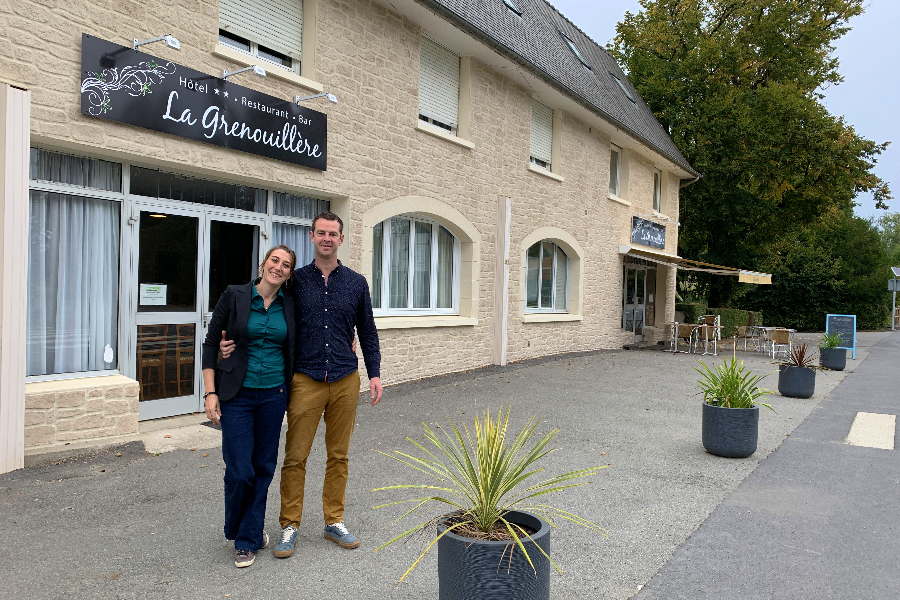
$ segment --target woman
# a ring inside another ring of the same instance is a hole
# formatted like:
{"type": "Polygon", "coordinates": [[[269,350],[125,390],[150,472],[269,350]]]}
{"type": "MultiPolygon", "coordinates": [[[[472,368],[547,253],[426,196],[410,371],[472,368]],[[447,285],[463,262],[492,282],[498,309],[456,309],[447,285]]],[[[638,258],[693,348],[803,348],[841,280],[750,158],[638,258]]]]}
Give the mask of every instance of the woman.
{"type": "Polygon", "coordinates": [[[287,402],[293,363],[295,323],[293,294],[282,289],[290,283],[297,256],[287,246],[279,245],[269,250],[259,270],[259,278],[248,284],[229,286],[216,305],[203,346],[202,359],[206,416],[214,423],[222,426],[222,452],[226,467],[224,481],[225,517],[224,532],[226,539],[234,540],[236,567],[252,566],[257,552],[268,544],[268,536],[263,529],[268,489],[275,471],[281,429],[287,402]],[[234,340],[235,351],[216,365],[221,339],[234,340]]]}

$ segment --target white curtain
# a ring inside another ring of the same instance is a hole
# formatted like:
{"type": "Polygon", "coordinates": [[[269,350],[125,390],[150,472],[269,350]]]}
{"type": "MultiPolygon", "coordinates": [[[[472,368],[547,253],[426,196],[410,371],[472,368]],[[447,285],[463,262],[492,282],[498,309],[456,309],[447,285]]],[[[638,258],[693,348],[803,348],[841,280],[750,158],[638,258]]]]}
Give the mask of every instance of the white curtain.
{"type": "Polygon", "coordinates": [[[437,308],[452,308],[453,296],[453,273],[454,251],[454,238],[452,234],[442,226],[440,226],[438,236],[438,253],[437,308]]]}
{"type": "Polygon", "coordinates": [[[568,269],[568,260],[566,255],[562,249],[556,246],[556,262],[555,285],[556,283],[554,310],[559,311],[567,311],[568,269]]]}
{"type": "Polygon", "coordinates": [[[527,271],[526,288],[527,308],[539,308],[538,302],[539,270],[539,262],[541,243],[539,242],[528,249],[527,258],[527,271]]]}
{"type": "Polygon", "coordinates": [[[390,303],[390,308],[408,308],[409,266],[410,221],[406,219],[398,219],[394,218],[390,220],[391,226],[390,249],[390,277],[389,281],[390,303]]]}
{"type": "Polygon", "coordinates": [[[382,308],[383,254],[383,238],[384,224],[383,222],[376,225],[373,229],[373,254],[371,299],[373,308],[382,308]]]}
{"type": "Polygon", "coordinates": [[[39,375],[104,370],[118,368],[117,351],[120,207],[119,202],[32,190],[30,194],[30,230],[27,327],[28,336],[26,353],[27,375],[39,375]]]}
{"type": "Polygon", "coordinates": [[[431,308],[430,294],[431,290],[431,261],[432,225],[416,221],[415,228],[413,291],[413,308],[431,308]]]}
{"type": "Polygon", "coordinates": [[[309,238],[310,227],[306,226],[281,223],[274,222],[273,225],[273,232],[272,245],[286,245],[294,251],[297,257],[297,267],[309,264],[314,259],[314,248],[309,238]]]}

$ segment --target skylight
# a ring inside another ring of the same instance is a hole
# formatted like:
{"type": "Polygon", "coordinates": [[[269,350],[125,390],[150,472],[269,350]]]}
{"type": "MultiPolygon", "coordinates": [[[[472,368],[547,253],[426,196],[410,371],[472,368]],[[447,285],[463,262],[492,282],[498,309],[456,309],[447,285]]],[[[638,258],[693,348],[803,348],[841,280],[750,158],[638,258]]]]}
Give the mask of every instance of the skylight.
{"type": "Polygon", "coordinates": [[[610,71],[610,75],[615,81],[621,90],[624,94],[631,102],[636,104],[636,100],[621,80],[614,74],[610,71]]]}
{"type": "Polygon", "coordinates": [[[511,10],[515,12],[516,14],[521,16],[521,12],[517,5],[516,5],[514,0],[503,0],[504,4],[511,10]]]}
{"type": "Polygon", "coordinates": [[[592,69],[591,65],[589,64],[580,52],[573,40],[569,38],[566,34],[561,31],[558,32],[563,38],[571,50],[576,56],[581,63],[588,69],[592,69]]]}

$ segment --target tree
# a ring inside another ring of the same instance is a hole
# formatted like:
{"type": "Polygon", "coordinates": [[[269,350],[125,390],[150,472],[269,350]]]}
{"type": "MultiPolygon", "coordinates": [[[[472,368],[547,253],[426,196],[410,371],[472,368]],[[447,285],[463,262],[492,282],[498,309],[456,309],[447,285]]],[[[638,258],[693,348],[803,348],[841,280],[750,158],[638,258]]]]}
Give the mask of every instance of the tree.
{"type": "MultiPolygon", "coordinates": [[[[632,82],[688,160],[703,176],[681,192],[679,251],[686,258],[761,271],[781,239],[801,224],[811,223],[833,207],[849,215],[858,192],[871,191],[881,209],[891,197],[888,185],[871,172],[877,157],[887,146],[860,137],[842,119],[831,116],[820,102],[822,88],[842,81],[832,43],[847,31],[849,19],[863,12],[863,0],[641,0],[642,12],[626,14],[609,49],[629,73],[632,82]]],[[[698,285],[708,291],[709,306],[726,307],[744,291],[732,277],[699,277],[698,285]]]]}
{"type": "Polygon", "coordinates": [[[881,329],[887,321],[891,302],[886,283],[891,274],[887,266],[888,258],[879,238],[879,233],[869,220],[859,218],[838,209],[832,209],[813,223],[796,229],[779,240],[765,266],[772,274],[772,285],[754,287],[741,300],[742,307],[762,311],[766,322],[807,331],[824,329],[826,313],[855,314],[859,329],[881,329]]]}
{"type": "MultiPolygon", "coordinates": [[[[895,212],[884,214],[876,219],[874,218],[870,221],[878,230],[881,236],[881,240],[884,248],[890,254],[894,254],[900,251],[900,213],[895,212]]],[[[894,266],[900,266],[900,264],[893,263],[894,266]]]]}

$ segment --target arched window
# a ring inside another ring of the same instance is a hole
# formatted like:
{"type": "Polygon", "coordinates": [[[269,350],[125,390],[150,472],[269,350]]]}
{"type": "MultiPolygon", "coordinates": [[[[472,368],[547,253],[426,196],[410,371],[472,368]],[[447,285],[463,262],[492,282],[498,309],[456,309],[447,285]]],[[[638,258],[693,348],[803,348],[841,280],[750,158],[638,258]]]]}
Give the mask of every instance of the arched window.
{"type": "Polygon", "coordinates": [[[527,253],[526,296],[525,312],[568,312],[568,303],[569,260],[565,252],[554,242],[547,240],[542,240],[529,247],[527,253]]]}
{"type": "Polygon", "coordinates": [[[373,311],[376,316],[423,314],[459,314],[460,243],[453,234],[436,221],[415,215],[400,215],[385,220],[373,227],[372,275],[371,282],[373,311]]]}

